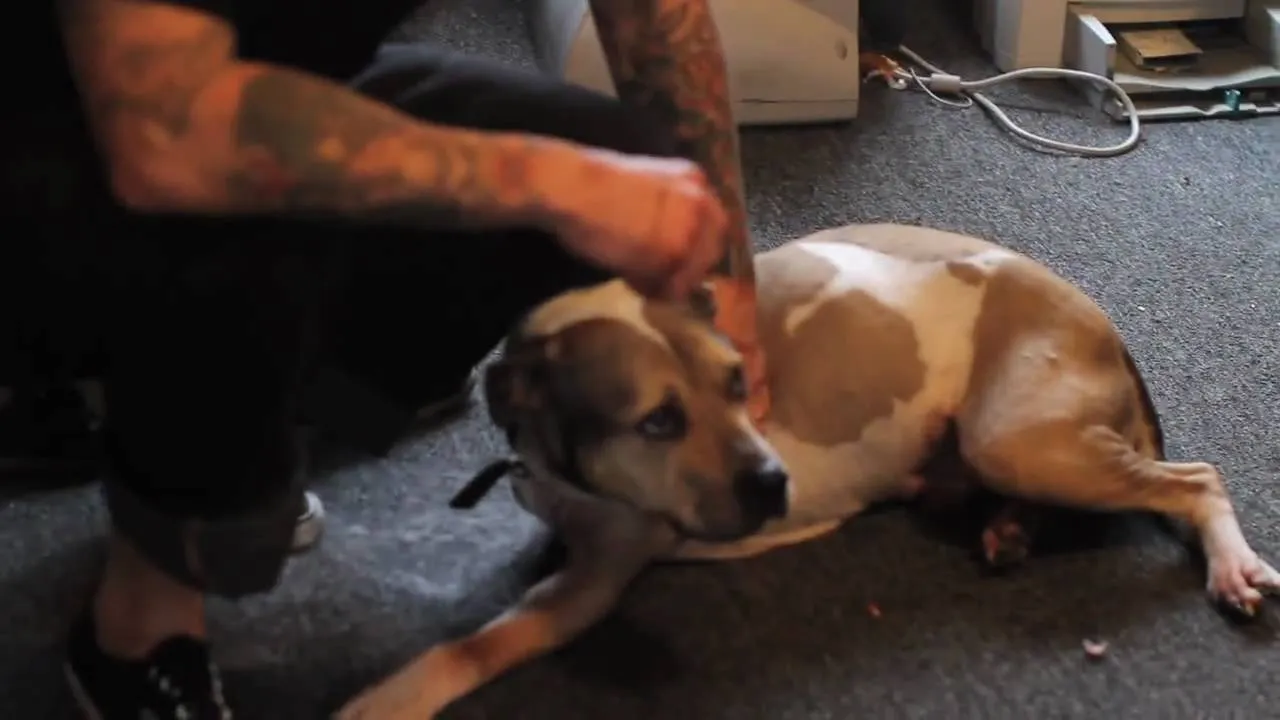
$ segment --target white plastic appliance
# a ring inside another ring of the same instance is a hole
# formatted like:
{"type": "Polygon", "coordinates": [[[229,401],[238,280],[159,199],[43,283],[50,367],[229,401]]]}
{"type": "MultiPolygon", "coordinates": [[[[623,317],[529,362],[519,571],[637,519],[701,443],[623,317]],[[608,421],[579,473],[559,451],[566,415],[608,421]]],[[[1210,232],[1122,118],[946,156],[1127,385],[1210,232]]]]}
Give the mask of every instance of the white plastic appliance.
{"type": "MultiPolygon", "coordinates": [[[[710,0],[727,56],[736,120],[743,125],[795,124],[850,120],[857,116],[860,81],[858,53],[858,0],[710,0]]],[[[615,91],[586,0],[533,0],[530,4],[532,30],[540,64],[545,70],[578,84],[612,95],[615,91]]]]}
{"type": "MultiPolygon", "coordinates": [[[[1064,67],[1095,73],[1112,79],[1132,97],[1142,118],[1171,118],[1280,113],[1280,0],[974,0],[976,29],[997,66],[1004,71],[1033,67],[1064,67]]],[[[1095,104],[1115,115],[1120,108],[1091,86],[1088,92],[1095,104]]]]}

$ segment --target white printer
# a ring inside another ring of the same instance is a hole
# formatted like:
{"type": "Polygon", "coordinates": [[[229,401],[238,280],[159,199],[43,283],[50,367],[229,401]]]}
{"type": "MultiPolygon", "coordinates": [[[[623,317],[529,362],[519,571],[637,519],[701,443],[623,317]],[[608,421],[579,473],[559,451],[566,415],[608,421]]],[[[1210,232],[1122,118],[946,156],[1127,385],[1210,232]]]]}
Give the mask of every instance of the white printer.
{"type": "MultiPolygon", "coordinates": [[[[860,81],[858,53],[859,0],[710,0],[726,53],[737,122],[746,125],[809,123],[848,120],[857,116],[860,81]]],[[[577,84],[614,95],[613,84],[586,0],[531,0],[530,11],[534,42],[542,68],[577,84]]]]}
{"type": "MultiPolygon", "coordinates": [[[[974,0],[976,29],[998,68],[1006,71],[1030,67],[1066,67],[1110,77],[1132,97],[1141,117],[1154,119],[1280,113],[1280,0],[974,0]]],[[[1119,104],[1091,85],[1083,86],[1096,105],[1116,116],[1123,114],[1119,104]]]]}

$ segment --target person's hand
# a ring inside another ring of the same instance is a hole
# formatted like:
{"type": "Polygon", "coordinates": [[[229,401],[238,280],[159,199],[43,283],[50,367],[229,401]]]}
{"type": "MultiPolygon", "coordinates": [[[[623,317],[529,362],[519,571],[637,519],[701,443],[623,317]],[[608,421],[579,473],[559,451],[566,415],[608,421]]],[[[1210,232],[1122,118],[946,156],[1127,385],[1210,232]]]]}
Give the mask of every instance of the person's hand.
{"type": "Polygon", "coordinates": [[[608,151],[578,151],[574,169],[553,185],[556,197],[551,200],[557,209],[550,227],[567,250],[618,274],[643,295],[681,301],[706,277],[724,254],[727,214],[698,166],[688,160],[626,155],[608,151]]]}
{"type": "Polygon", "coordinates": [[[565,172],[549,184],[554,196],[551,203],[557,208],[550,227],[568,250],[619,274],[643,295],[683,301],[693,289],[710,279],[716,308],[715,325],[743,355],[749,390],[748,409],[754,421],[761,423],[770,409],[765,362],[757,337],[755,291],[750,281],[712,275],[727,249],[728,216],[698,165],[687,160],[623,155],[607,151],[578,151],[565,172]]]}

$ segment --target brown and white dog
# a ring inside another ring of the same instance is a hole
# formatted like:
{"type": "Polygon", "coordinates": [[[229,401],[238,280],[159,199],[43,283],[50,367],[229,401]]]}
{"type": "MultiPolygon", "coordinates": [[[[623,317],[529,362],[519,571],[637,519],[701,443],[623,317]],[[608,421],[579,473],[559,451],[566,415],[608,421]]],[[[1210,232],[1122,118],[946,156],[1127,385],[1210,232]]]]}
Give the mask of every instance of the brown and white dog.
{"type": "MultiPolygon", "coordinates": [[[[1208,562],[1208,591],[1214,599],[1251,615],[1267,593],[1280,592],[1280,574],[1258,557],[1244,538],[1219,473],[1208,463],[1165,460],[1158,420],[1124,343],[1103,311],[1074,286],[1027,257],[974,238],[917,227],[873,224],[822,231],[758,256],[756,264],[761,339],[769,362],[773,413],[758,433],[746,415],[740,357],[688,307],[645,301],[618,281],[561,295],[532,312],[509,339],[504,357],[487,372],[486,393],[492,419],[507,431],[526,470],[513,480],[519,502],[555,530],[570,550],[566,566],[531,589],[515,607],[470,636],[434,647],[339,711],[343,720],[422,720],[519,663],[553,650],[607,614],[630,581],[652,560],[739,558],[825,534],[874,503],[919,492],[917,472],[949,430],[964,462],[990,491],[1026,502],[1109,511],[1153,511],[1196,532],[1208,562]]],[[[988,557],[994,561],[1000,542],[988,535],[988,557]]]]}

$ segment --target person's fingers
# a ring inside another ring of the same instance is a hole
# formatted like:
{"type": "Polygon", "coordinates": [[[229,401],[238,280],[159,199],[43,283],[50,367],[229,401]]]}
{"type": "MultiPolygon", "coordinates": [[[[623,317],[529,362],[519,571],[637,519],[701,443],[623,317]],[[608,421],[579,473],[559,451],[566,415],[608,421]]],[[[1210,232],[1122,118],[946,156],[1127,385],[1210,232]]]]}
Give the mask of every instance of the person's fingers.
{"type": "Polygon", "coordinates": [[[678,276],[672,282],[680,293],[682,299],[704,282],[723,256],[727,249],[727,215],[721,204],[711,195],[702,210],[694,219],[694,225],[691,229],[693,234],[687,256],[678,276]]]}
{"type": "Polygon", "coordinates": [[[677,273],[669,279],[667,294],[671,299],[682,301],[688,298],[691,293],[700,286],[714,266],[717,253],[708,254],[704,248],[713,247],[708,243],[699,243],[703,248],[698,257],[691,257],[685,262],[677,273]]]}
{"type": "MultiPolygon", "coordinates": [[[[701,252],[697,249],[691,248],[690,255],[686,256],[679,265],[666,279],[666,288],[664,293],[669,300],[684,301],[707,275],[710,266],[701,261],[698,254],[705,256],[705,251],[701,252]]],[[[695,248],[707,244],[695,239],[694,244],[695,248]]]]}
{"type": "Polygon", "coordinates": [[[657,252],[661,257],[660,265],[655,269],[653,291],[649,296],[669,300],[681,300],[686,296],[688,291],[685,286],[687,282],[688,252],[689,238],[659,238],[655,244],[660,245],[662,250],[657,252]]]}
{"type": "Polygon", "coordinates": [[[679,300],[682,294],[681,284],[694,239],[690,234],[689,214],[693,211],[688,191],[683,187],[667,188],[668,196],[661,216],[656,218],[648,237],[638,238],[641,242],[635,247],[638,271],[643,267],[643,272],[652,278],[654,286],[647,296],[667,300],[679,300]]]}
{"type": "Polygon", "coordinates": [[[703,170],[692,162],[665,159],[627,158],[630,168],[641,172],[629,174],[632,192],[627,201],[639,214],[619,215],[597,205],[589,210],[603,221],[601,229],[612,227],[614,232],[600,233],[581,226],[574,238],[587,254],[618,272],[636,291],[648,296],[682,301],[706,277],[723,254],[727,214],[712,191],[703,170]]]}

